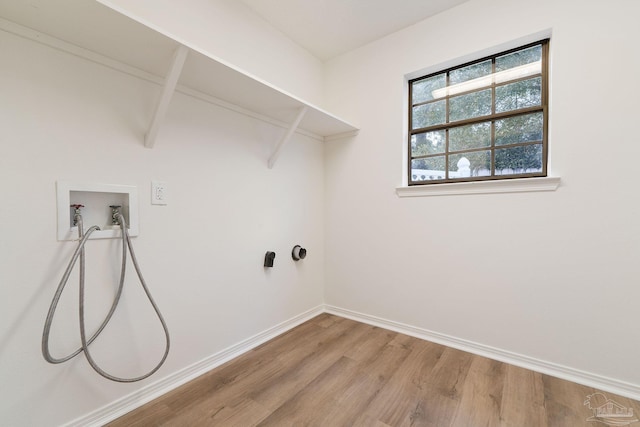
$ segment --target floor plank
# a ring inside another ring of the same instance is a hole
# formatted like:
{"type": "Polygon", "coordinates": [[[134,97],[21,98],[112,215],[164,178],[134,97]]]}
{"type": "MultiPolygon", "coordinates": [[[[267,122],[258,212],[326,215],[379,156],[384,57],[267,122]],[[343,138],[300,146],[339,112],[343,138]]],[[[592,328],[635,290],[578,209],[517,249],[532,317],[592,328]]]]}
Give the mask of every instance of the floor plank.
{"type": "Polygon", "coordinates": [[[500,417],[503,388],[505,381],[505,364],[482,357],[474,357],[471,364],[460,393],[461,398],[450,426],[492,426],[500,424],[500,417]]]}
{"type": "Polygon", "coordinates": [[[411,352],[400,367],[377,395],[366,410],[355,424],[361,423],[366,426],[366,420],[376,419],[388,425],[412,425],[411,413],[420,405],[422,392],[427,385],[427,379],[445,351],[445,347],[420,340],[411,340],[411,352]]]}
{"type": "MultiPolygon", "coordinates": [[[[599,392],[594,389],[380,328],[327,314],[322,314],[307,322],[110,423],[108,427],[249,426],[347,426],[372,427],[406,426],[443,427],[564,427],[605,425],[586,420],[594,413],[584,402],[589,396],[599,392]]],[[[640,402],[606,393],[593,396],[592,404],[610,399],[640,414],[640,402]]]]}
{"type": "Polygon", "coordinates": [[[500,427],[507,427],[516,426],[521,427],[548,427],[545,411],[544,385],[543,383],[542,374],[511,365],[505,365],[505,379],[501,405],[500,420],[500,427]]]}

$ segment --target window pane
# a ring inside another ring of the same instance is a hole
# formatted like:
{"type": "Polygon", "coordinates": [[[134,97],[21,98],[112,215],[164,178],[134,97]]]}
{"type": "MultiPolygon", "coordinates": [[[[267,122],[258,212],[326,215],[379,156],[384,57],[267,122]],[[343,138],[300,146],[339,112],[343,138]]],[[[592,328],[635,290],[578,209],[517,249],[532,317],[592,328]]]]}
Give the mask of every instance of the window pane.
{"type": "Polygon", "coordinates": [[[517,147],[500,149],[496,149],[495,155],[496,169],[496,175],[507,175],[542,172],[542,144],[533,144],[517,147]]]}
{"type": "Polygon", "coordinates": [[[413,106],[412,123],[412,129],[416,129],[433,125],[444,123],[446,118],[445,111],[445,101],[439,101],[414,107],[413,106]]]}
{"type": "Polygon", "coordinates": [[[411,153],[412,157],[426,155],[444,153],[446,147],[445,130],[438,131],[416,134],[411,136],[411,153]]]}
{"type": "Polygon", "coordinates": [[[424,181],[445,179],[445,156],[437,156],[428,158],[411,160],[411,171],[412,181],[424,181]]]}
{"type": "Polygon", "coordinates": [[[449,76],[449,85],[453,85],[481,77],[489,75],[492,73],[491,59],[483,62],[471,65],[461,68],[450,71],[449,76]]]}
{"type": "Polygon", "coordinates": [[[529,64],[541,61],[542,53],[542,45],[538,45],[502,56],[496,57],[496,72],[502,71],[516,67],[520,67],[529,64]]]}
{"type": "Polygon", "coordinates": [[[496,111],[497,113],[535,106],[541,105],[542,92],[541,77],[525,80],[514,83],[496,87],[496,111]]]}
{"type": "Polygon", "coordinates": [[[482,90],[484,91],[475,92],[455,97],[450,98],[449,105],[449,120],[450,122],[487,115],[491,113],[491,100],[492,102],[491,90],[482,90]]]}
{"type": "Polygon", "coordinates": [[[415,104],[427,101],[434,99],[432,92],[437,89],[445,87],[446,83],[446,75],[447,74],[444,73],[425,79],[418,81],[412,83],[412,103],[415,104]]]}
{"type": "Polygon", "coordinates": [[[449,129],[449,151],[459,151],[483,147],[491,146],[491,122],[485,122],[477,124],[456,127],[449,129]]]}
{"type": "Polygon", "coordinates": [[[524,115],[495,121],[495,144],[500,145],[513,144],[527,142],[542,141],[543,137],[543,112],[524,115]]]}
{"type": "Polygon", "coordinates": [[[449,156],[449,178],[461,178],[475,176],[483,176],[490,175],[491,165],[491,154],[489,150],[483,150],[485,151],[469,152],[449,156]]]}

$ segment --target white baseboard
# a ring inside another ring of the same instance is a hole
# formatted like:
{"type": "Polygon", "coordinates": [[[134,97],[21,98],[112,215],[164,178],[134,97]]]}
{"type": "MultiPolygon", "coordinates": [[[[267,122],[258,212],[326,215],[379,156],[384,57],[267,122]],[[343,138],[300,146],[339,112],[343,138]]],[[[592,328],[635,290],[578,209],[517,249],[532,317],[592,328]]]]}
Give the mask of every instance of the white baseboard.
{"type": "Polygon", "coordinates": [[[577,383],[603,391],[609,392],[636,400],[640,400],[640,385],[602,376],[520,354],[515,353],[474,342],[389,320],[325,304],[325,312],[375,326],[401,333],[418,338],[499,361],[577,383]]]}
{"type": "Polygon", "coordinates": [[[308,320],[324,312],[324,307],[321,305],[305,312],[223,350],[141,389],[109,404],[97,410],[70,422],[64,427],[74,427],[101,426],[143,405],[213,369],[282,334],[308,320]]]}

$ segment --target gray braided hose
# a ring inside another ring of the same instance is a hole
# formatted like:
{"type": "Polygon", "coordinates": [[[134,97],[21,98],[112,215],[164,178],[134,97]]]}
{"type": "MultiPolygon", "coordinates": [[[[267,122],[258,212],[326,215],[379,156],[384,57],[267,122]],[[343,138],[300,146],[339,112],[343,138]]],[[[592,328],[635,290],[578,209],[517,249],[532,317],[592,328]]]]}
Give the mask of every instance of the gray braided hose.
{"type": "Polygon", "coordinates": [[[99,230],[99,226],[92,226],[84,234],[81,214],[76,216],[80,240],[65,271],[52,300],[45,322],[42,338],[42,351],[44,358],[47,362],[55,364],[65,362],[83,352],[92,368],[103,377],[116,382],[135,382],[147,378],[156,372],[165,363],[170,347],[170,337],[166,323],[149,290],[144,279],[135,255],[124,217],[120,213],[118,217],[122,233],[122,261],[120,278],[118,288],[109,312],[95,333],[88,340],[86,336],[84,301],[85,273],[85,253],[84,248],[88,239],[93,232],[99,230]],[[122,378],[109,374],[97,365],[90,353],[89,346],[100,334],[111,319],[119,302],[123,289],[126,272],[126,262],[127,246],[131,255],[131,259],[142,287],[158,318],[164,330],[166,342],[165,351],[161,360],[155,367],[145,374],[137,377],[129,378],[122,378]],[[49,335],[57,305],[71,273],[78,259],[80,259],[79,274],[79,316],[81,347],[63,358],[54,358],[51,354],[49,348],[49,335]]]}

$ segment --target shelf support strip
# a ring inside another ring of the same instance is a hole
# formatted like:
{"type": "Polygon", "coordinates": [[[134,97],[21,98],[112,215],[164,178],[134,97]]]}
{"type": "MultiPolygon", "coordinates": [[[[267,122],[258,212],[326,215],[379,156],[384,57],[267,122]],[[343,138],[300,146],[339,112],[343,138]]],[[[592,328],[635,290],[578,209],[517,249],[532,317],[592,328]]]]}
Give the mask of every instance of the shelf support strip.
{"type": "Polygon", "coordinates": [[[144,144],[146,148],[153,148],[160,126],[163,121],[168,109],[172,97],[177,85],[178,80],[190,49],[181,44],[175,51],[172,63],[169,71],[165,79],[163,90],[148,131],[145,136],[144,144]]]}
{"type": "Polygon", "coordinates": [[[280,153],[284,146],[288,143],[304,116],[307,111],[308,107],[304,106],[300,108],[298,113],[293,123],[291,124],[286,133],[276,146],[268,161],[268,168],[272,169],[280,153]]]}

